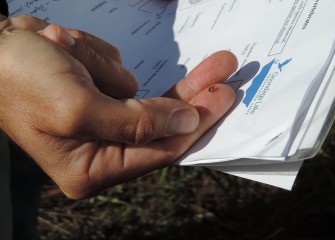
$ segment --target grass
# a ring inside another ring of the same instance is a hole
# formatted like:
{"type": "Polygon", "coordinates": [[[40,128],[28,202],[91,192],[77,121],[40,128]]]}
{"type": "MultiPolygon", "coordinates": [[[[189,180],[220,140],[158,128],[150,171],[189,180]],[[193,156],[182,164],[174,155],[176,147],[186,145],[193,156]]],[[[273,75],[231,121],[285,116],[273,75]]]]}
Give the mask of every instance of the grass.
{"type": "Polygon", "coordinates": [[[315,158],[305,161],[292,191],[288,191],[221,173],[198,167],[172,167],[160,170],[141,178],[111,188],[93,198],[81,201],[73,201],[64,197],[52,183],[48,184],[44,190],[38,220],[38,230],[42,240],[89,239],[160,239],[164,240],[181,239],[205,239],[209,240],[226,239],[235,239],[239,240],[258,239],[271,240],[278,239],[313,240],[331,239],[335,234],[335,127],[333,127],[320,152],[315,158]]]}

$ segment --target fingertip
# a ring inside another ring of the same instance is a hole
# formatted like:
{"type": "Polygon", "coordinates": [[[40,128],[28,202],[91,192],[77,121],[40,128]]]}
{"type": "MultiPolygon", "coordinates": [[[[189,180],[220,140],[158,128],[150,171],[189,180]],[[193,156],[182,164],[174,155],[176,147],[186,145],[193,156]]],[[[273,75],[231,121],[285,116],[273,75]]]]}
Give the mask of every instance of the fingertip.
{"type": "Polygon", "coordinates": [[[166,131],[167,136],[171,136],[181,134],[186,134],[191,133],[196,130],[199,124],[199,115],[196,109],[195,108],[187,109],[183,108],[175,111],[171,113],[169,117],[168,116],[166,131]]]}
{"type": "Polygon", "coordinates": [[[51,24],[47,26],[41,33],[41,35],[47,38],[48,38],[53,41],[56,40],[57,40],[58,36],[57,37],[58,33],[58,25],[54,24],[51,24]]]}
{"type": "Polygon", "coordinates": [[[47,38],[57,43],[69,46],[74,46],[76,43],[75,38],[70,35],[66,30],[59,25],[57,24],[50,24],[44,29],[42,35],[47,38]]]}
{"type": "Polygon", "coordinates": [[[216,65],[221,66],[221,70],[224,66],[225,77],[226,77],[230,75],[237,70],[238,66],[238,60],[235,54],[230,51],[226,50],[222,50],[214,53],[205,60],[206,62],[206,60],[211,62],[211,64],[216,63],[216,65]]]}

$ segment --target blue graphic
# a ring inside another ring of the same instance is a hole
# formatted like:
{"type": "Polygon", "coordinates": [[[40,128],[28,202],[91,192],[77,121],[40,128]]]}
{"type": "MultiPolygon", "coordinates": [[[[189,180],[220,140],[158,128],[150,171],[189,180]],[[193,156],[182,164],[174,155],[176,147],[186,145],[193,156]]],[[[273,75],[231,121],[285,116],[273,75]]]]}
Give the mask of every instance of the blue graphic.
{"type": "Polygon", "coordinates": [[[289,59],[288,59],[283,62],[284,63],[279,63],[278,66],[278,70],[279,68],[280,72],[282,72],[282,68],[289,63],[292,59],[293,58],[289,59]]]}
{"type": "Polygon", "coordinates": [[[247,108],[256,94],[258,90],[266,78],[273,65],[274,64],[276,63],[274,58],[272,61],[264,66],[261,71],[254,79],[252,82],[251,86],[246,90],[246,95],[244,99],[243,98],[243,102],[247,108]]]}

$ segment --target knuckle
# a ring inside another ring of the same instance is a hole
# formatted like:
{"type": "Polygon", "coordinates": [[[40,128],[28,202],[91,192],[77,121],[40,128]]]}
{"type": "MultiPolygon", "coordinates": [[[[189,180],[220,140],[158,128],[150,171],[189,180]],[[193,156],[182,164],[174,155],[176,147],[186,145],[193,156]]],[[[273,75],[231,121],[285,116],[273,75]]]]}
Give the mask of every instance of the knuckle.
{"type": "Polygon", "coordinates": [[[105,62],[105,58],[101,55],[98,53],[93,49],[88,46],[84,45],[85,51],[86,56],[85,56],[88,62],[89,60],[91,64],[94,69],[96,68],[98,64],[103,64],[105,62]]]}
{"type": "Polygon", "coordinates": [[[67,137],[71,137],[80,135],[84,129],[86,116],[86,109],[89,104],[86,96],[83,96],[76,94],[73,96],[68,96],[64,95],[61,99],[58,99],[53,111],[55,116],[58,116],[56,125],[60,135],[67,137]]]}
{"type": "Polygon", "coordinates": [[[42,21],[30,15],[19,15],[21,16],[12,17],[11,19],[11,23],[14,28],[16,28],[24,30],[35,30],[36,26],[39,26],[41,22],[42,21]]]}
{"type": "Polygon", "coordinates": [[[153,120],[149,113],[145,110],[144,106],[139,102],[138,103],[137,109],[141,109],[140,110],[137,117],[133,119],[137,119],[136,120],[135,124],[129,123],[127,123],[125,137],[126,135],[126,141],[129,141],[129,143],[136,144],[143,144],[147,143],[151,141],[155,138],[155,125],[153,120]]]}
{"type": "Polygon", "coordinates": [[[144,144],[150,142],[152,139],[153,141],[155,131],[154,130],[154,126],[153,122],[151,118],[146,116],[147,117],[141,117],[140,120],[136,126],[135,133],[134,143],[137,144],[144,144]]]}

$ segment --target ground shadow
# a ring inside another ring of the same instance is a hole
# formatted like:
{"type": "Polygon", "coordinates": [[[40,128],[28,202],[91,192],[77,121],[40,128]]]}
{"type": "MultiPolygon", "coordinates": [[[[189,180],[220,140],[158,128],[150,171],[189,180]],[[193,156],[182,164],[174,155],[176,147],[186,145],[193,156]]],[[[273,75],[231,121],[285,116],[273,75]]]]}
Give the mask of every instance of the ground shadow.
{"type": "Polygon", "coordinates": [[[233,88],[236,94],[236,98],[235,103],[233,109],[237,106],[239,105],[243,98],[245,93],[241,88],[243,86],[253,79],[259,70],[260,68],[260,63],[257,61],[252,61],[244,66],[240,69],[225,82],[227,84],[233,88]]]}

